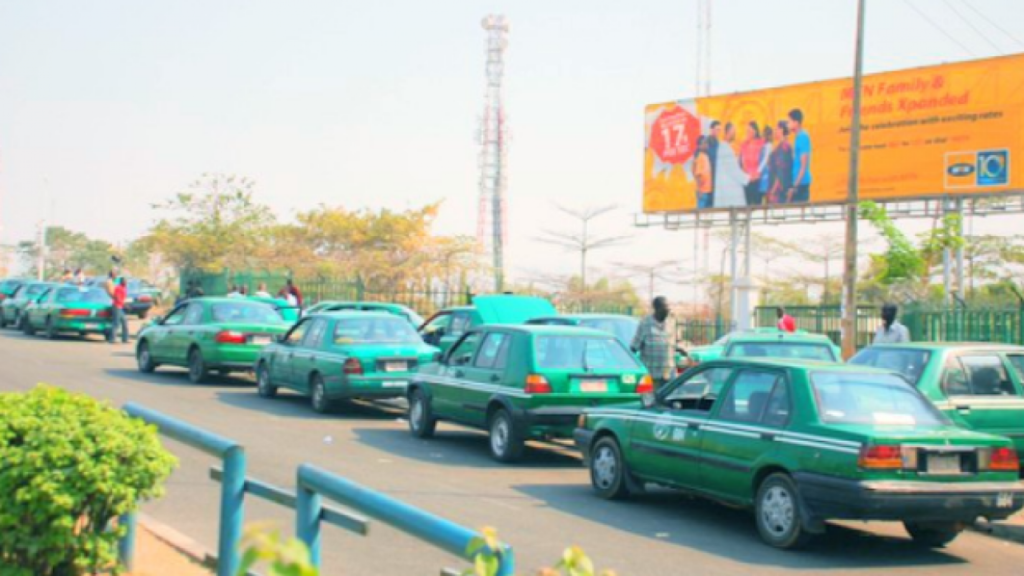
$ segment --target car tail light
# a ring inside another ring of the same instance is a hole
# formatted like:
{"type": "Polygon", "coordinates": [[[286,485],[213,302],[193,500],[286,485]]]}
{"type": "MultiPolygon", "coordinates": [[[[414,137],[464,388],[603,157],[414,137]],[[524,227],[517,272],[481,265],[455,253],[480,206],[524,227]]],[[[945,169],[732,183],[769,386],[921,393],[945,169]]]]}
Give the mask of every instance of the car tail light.
{"type": "Polygon", "coordinates": [[[904,452],[900,446],[882,445],[877,445],[873,446],[865,446],[861,448],[858,461],[858,465],[862,468],[869,469],[900,469],[904,468],[904,452]]]}
{"type": "Polygon", "coordinates": [[[343,373],[346,375],[360,375],[364,374],[362,365],[360,361],[356,358],[349,357],[344,363],[343,366],[343,373]]]}
{"type": "Polygon", "coordinates": [[[1005,447],[979,451],[979,468],[983,470],[996,471],[1012,471],[1016,472],[1019,468],[1019,462],[1017,453],[1014,449],[1005,447]]]}
{"type": "Polygon", "coordinates": [[[65,309],[60,312],[60,317],[88,317],[92,311],[84,309],[65,309]]]}
{"type": "Polygon", "coordinates": [[[654,385],[652,377],[649,375],[644,375],[641,379],[639,383],[636,388],[636,393],[641,394],[650,393],[654,393],[654,385]]]}
{"type": "Polygon", "coordinates": [[[227,330],[216,333],[215,342],[222,344],[245,344],[247,340],[247,336],[239,332],[227,330]]]}
{"type": "Polygon", "coordinates": [[[551,393],[552,391],[550,384],[545,377],[535,374],[527,375],[524,391],[530,394],[542,394],[551,393]]]}
{"type": "Polygon", "coordinates": [[[152,297],[148,295],[142,295],[137,298],[137,301],[142,302],[150,302],[152,301],[152,297]]]}

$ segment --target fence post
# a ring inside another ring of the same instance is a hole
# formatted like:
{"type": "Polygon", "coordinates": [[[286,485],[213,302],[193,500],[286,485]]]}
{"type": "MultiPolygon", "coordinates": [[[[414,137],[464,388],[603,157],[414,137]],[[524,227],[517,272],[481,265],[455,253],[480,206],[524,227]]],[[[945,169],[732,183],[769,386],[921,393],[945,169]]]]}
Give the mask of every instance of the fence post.
{"type": "Polygon", "coordinates": [[[321,568],[321,532],[320,520],[322,512],[322,504],[320,495],[306,487],[298,479],[296,491],[297,496],[296,505],[296,537],[306,545],[309,550],[310,560],[314,567],[321,568]]]}
{"type": "Polygon", "coordinates": [[[223,461],[222,495],[220,509],[220,529],[218,548],[218,576],[236,576],[240,563],[240,546],[244,516],[244,499],[246,460],[244,449],[240,446],[234,446],[224,454],[223,461]]]}
{"type": "Polygon", "coordinates": [[[122,567],[129,571],[134,571],[134,556],[136,529],[137,519],[135,510],[131,510],[119,516],[118,523],[119,527],[125,527],[125,533],[118,542],[118,558],[122,567]]]}

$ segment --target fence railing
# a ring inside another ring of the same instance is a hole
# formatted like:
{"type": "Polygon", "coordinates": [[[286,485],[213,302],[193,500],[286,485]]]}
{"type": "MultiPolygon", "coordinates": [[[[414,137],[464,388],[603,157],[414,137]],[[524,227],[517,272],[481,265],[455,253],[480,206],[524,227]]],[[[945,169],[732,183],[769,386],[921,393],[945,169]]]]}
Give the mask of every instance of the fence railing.
{"type": "MultiPolygon", "coordinates": [[[[321,523],[325,522],[363,536],[369,533],[369,520],[357,514],[322,505],[324,497],[373,517],[425,542],[471,562],[480,551],[469,554],[467,550],[471,541],[483,537],[479,533],[355,483],[309,464],[301,464],[297,471],[297,491],[293,492],[247,476],[244,448],[240,444],[166,415],[129,402],[124,409],[128,414],[157,426],[159,433],[220,458],[223,465],[211,467],[210,477],[222,485],[218,537],[217,576],[233,576],[237,574],[241,558],[240,546],[244,517],[244,500],[246,493],[296,511],[296,536],[309,547],[311,563],[321,567],[320,541],[321,523]]],[[[128,528],[118,547],[122,565],[131,571],[133,565],[136,516],[131,512],[118,520],[128,528]]],[[[499,560],[498,576],[512,576],[514,567],[514,555],[511,546],[502,544],[500,550],[490,550],[499,560]]]]}

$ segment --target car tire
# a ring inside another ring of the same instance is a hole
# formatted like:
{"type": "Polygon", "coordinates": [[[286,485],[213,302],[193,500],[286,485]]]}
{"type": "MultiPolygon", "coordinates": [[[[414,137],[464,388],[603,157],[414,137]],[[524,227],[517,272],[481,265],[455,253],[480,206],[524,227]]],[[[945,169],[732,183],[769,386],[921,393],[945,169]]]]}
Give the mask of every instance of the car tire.
{"type": "Polygon", "coordinates": [[[957,523],[950,522],[930,523],[922,524],[910,522],[904,522],[904,527],[913,540],[915,544],[925,547],[932,548],[940,548],[944,547],[955,539],[963,530],[963,526],[957,523]]]}
{"type": "Polygon", "coordinates": [[[8,323],[4,314],[0,310],[0,329],[5,329],[8,327],[8,323]]]}
{"type": "Polygon", "coordinates": [[[25,335],[30,336],[34,336],[35,330],[27,320],[27,317],[24,315],[19,315],[18,320],[18,324],[25,335]]]}
{"type": "Polygon", "coordinates": [[[137,316],[139,320],[144,320],[147,318],[149,311],[147,310],[143,310],[138,313],[137,316]]]}
{"type": "Polygon", "coordinates": [[[512,417],[506,409],[500,408],[493,413],[488,422],[489,438],[489,445],[492,456],[498,461],[508,463],[517,461],[522,457],[525,447],[525,443],[516,432],[512,417]]]}
{"type": "Polygon", "coordinates": [[[48,339],[53,340],[57,338],[58,334],[54,326],[52,317],[47,317],[45,328],[45,334],[48,339]]]}
{"type": "Polygon", "coordinates": [[[311,405],[314,411],[321,414],[327,414],[331,412],[334,407],[334,403],[329,400],[326,395],[326,388],[322,376],[318,374],[314,374],[311,379],[310,386],[310,395],[311,405]]]}
{"type": "Polygon", "coordinates": [[[139,371],[143,373],[153,373],[157,366],[153,359],[148,342],[142,340],[138,346],[136,356],[139,371]]]}
{"type": "Polygon", "coordinates": [[[591,449],[589,464],[592,487],[601,498],[611,500],[626,499],[630,494],[628,478],[629,472],[618,442],[613,436],[604,436],[597,441],[591,449]]]}
{"type": "Polygon", "coordinates": [[[762,540],[771,546],[782,549],[796,549],[806,545],[812,536],[804,528],[800,498],[795,483],[786,473],[773,473],[758,486],[755,502],[755,520],[762,540]]]}
{"type": "Polygon", "coordinates": [[[265,362],[260,362],[257,367],[256,371],[257,389],[258,395],[263,398],[274,398],[277,394],[278,388],[271,383],[269,372],[265,362]]]}
{"type": "Polygon", "coordinates": [[[409,398],[409,429],[413,436],[424,439],[433,437],[436,429],[437,420],[433,417],[431,407],[425,393],[419,389],[414,389],[409,398]]]}
{"type": "Polygon", "coordinates": [[[192,348],[188,355],[188,375],[189,379],[192,383],[197,384],[205,382],[209,376],[209,369],[206,365],[201,352],[198,348],[192,348]]]}

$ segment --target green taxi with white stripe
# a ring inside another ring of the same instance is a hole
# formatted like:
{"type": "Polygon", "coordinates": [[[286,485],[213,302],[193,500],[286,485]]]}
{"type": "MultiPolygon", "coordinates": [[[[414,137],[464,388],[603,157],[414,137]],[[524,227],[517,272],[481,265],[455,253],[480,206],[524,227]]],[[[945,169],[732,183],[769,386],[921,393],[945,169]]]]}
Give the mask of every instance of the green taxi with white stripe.
{"type": "Polygon", "coordinates": [[[780,549],[805,545],[831,519],[902,521],[914,541],[927,546],[942,547],[978,517],[1003,519],[1024,507],[1024,486],[1017,481],[1018,456],[1010,440],[957,427],[901,377],[883,370],[802,360],[726,359],[704,363],[638,403],[624,406],[590,408],[581,416],[575,439],[589,468],[593,488],[602,498],[623,498],[651,483],[677,488],[734,506],[753,508],[759,534],[765,542],[780,549]]]}
{"type": "Polygon", "coordinates": [[[521,458],[526,440],[534,439],[571,438],[579,415],[585,407],[619,404],[638,400],[641,393],[653,391],[652,381],[641,363],[614,335],[599,331],[567,326],[489,325],[468,331],[436,362],[423,366],[411,377],[408,390],[410,432],[423,439],[433,435],[438,421],[449,421],[489,431],[491,455],[499,461],[509,462],[521,458]]]}

